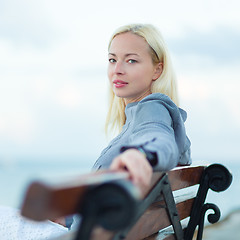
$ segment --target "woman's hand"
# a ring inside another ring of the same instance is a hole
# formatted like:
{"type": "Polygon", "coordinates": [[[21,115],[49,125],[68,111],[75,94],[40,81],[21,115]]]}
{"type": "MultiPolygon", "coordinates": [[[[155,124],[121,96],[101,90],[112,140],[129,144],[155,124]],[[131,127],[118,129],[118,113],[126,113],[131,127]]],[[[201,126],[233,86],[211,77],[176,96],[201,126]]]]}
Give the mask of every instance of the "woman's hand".
{"type": "Polygon", "coordinates": [[[128,149],[116,157],[113,161],[110,167],[111,170],[126,170],[129,172],[131,180],[133,181],[133,183],[139,187],[142,194],[145,190],[150,184],[153,172],[153,170],[151,166],[143,153],[142,153],[136,149],[128,149]]]}

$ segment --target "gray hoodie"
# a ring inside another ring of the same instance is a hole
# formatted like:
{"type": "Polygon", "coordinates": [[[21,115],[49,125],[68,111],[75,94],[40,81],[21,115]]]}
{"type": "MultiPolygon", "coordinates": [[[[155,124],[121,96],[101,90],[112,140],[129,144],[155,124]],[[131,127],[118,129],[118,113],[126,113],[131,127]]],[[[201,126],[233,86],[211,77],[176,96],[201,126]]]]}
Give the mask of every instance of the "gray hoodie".
{"type": "Polygon", "coordinates": [[[190,146],[190,141],[186,135],[184,123],[187,117],[187,115],[185,111],[177,107],[169,97],[160,93],[155,93],[149,95],[140,101],[139,102],[129,103],[126,107],[125,111],[126,117],[126,122],[122,129],[121,133],[111,141],[107,147],[102,152],[100,156],[94,164],[93,169],[108,168],[115,157],[120,154],[120,149],[124,146],[144,146],[144,149],[157,154],[157,164],[153,167],[154,170],[167,171],[179,165],[191,165],[190,146]]]}

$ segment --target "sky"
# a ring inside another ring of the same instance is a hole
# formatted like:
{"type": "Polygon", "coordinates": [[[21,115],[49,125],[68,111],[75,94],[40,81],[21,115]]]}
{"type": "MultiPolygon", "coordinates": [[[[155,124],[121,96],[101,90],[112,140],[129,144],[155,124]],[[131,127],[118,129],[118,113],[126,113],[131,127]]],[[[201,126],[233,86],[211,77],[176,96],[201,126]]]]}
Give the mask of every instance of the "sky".
{"type": "Polygon", "coordinates": [[[180,106],[188,112],[186,127],[188,135],[192,143],[192,153],[193,161],[238,161],[240,157],[240,97],[239,93],[240,85],[240,28],[239,1],[206,0],[198,1],[187,0],[153,1],[126,0],[116,1],[105,0],[99,1],[24,0],[0,0],[0,163],[14,162],[22,159],[54,161],[61,159],[75,160],[83,162],[87,159],[94,161],[108,142],[104,134],[104,123],[107,110],[107,45],[113,31],[119,26],[130,23],[151,23],[160,29],[169,48],[178,79],[178,85],[180,97],[180,106]]]}

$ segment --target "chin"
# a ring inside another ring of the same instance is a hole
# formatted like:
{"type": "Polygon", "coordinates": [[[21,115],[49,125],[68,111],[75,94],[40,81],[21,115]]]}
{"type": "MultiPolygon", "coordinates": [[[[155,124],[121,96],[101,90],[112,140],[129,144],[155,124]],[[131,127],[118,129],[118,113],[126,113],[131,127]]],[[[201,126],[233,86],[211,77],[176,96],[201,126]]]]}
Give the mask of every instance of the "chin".
{"type": "Polygon", "coordinates": [[[123,94],[119,93],[115,91],[114,92],[115,96],[116,96],[120,98],[124,98],[127,97],[123,94]]]}

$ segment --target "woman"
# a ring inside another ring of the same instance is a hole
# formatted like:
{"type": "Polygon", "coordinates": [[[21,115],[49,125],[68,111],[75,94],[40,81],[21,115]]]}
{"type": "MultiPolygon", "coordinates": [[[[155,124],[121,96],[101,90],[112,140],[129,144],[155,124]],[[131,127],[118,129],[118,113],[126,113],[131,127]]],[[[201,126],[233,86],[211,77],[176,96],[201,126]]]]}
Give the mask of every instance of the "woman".
{"type": "MultiPolygon", "coordinates": [[[[149,185],[153,170],[157,170],[166,171],[178,165],[187,165],[191,163],[190,154],[190,143],[185,132],[184,122],[186,119],[186,113],[178,107],[178,99],[175,78],[170,59],[166,46],[159,32],[151,25],[134,24],[122,27],[114,33],[109,44],[108,55],[109,59],[108,74],[110,85],[110,105],[106,123],[106,130],[117,128],[121,131],[102,152],[99,158],[94,165],[93,170],[108,168],[119,170],[123,169],[129,171],[131,179],[141,190],[145,187],[149,185]]],[[[26,220],[20,216],[13,209],[1,209],[1,213],[4,218],[0,218],[0,239],[36,239],[49,239],[54,236],[60,235],[68,230],[66,228],[53,222],[35,223],[26,220]]],[[[77,220],[73,225],[77,226],[77,220]]]]}
{"type": "Polygon", "coordinates": [[[191,163],[190,152],[190,142],[186,135],[184,124],[186,117],[186,112],[177,107],[178,100],[175,77],[170,58],[167,48],[159,31],[152,25],[134,24],[121,27],[114,33],[109,44],[109,56],[108,76],[110,83],[110,106],[105,128],[108,130],[110,125],[117,128],[121,131],[119,135],[111,141],[108,147],[104,149],[101,155],[94,165],[94,169],[106,168],[117,169],[127,169],[134,183],[142,188],[149,184],[152,174],[152,170],[158,170],[167,171],[179,165],[188,165],[191,163]]]}

